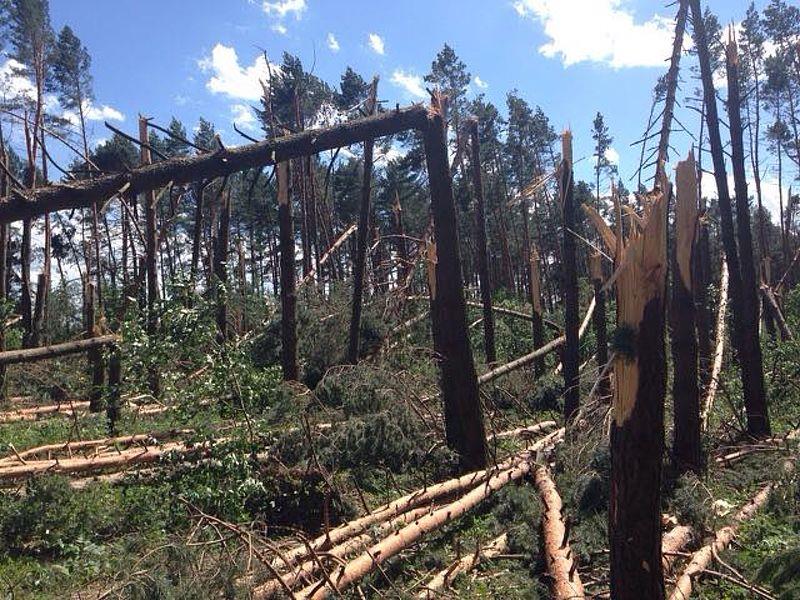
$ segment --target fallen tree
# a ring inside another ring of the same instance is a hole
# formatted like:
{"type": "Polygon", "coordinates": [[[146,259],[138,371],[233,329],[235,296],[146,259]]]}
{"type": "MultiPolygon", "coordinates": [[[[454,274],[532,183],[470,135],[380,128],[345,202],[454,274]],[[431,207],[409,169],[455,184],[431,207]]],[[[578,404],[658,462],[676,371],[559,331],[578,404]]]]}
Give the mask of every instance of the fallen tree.
{"type": "Polygon", "coordinates": [[[585,597],[583,586],[577,568],[573,553],[569,545],[568,532],[562,514],[562,500],[546,466],[538,466],[534,473],[534,481],[544,507],[542,519],[543,546],[548,573],[551,579],[551,585],[553,596],[556,600],[580,599],[585,597]]]}
{"type": "Polygon", "coordinates": [[[108,334],[85,339],[38,347],[0,352],[0,367],[12,364],[32,362],[83,352],[102,347],[119,341],[119,337],[115,334],[108,334]]]}
{"type": "Polygon", "coordinates": [[[382,563],[396,555],[427,534],[467,513],[487,498],[510,482],[518,480],[531,472],[536,453],[547,450],[564,438],[563,428],[545,437],[522,456],[522,460],[516,465],[495,471],[488,479],[451,504],[438,509],[403,528],[374,545],[358,557],[342,566],[333,573],[327,574],[324,578],[302,590],[298,595],[302,598],[311,598],[315,600],[326,598],[332,593],[339,593],[378,567],[382,563]]]}
{"type": "Polygon", "coordinates": [[[728,285],[729,281],[727,264],[723,255],[721,270],[720,291],[715,331],[715,349],[709,383],[703,403],[701,418],[701,425],[704,432],[707,428],[708,419],[713,406],[717,390],[719,386],[719,380],[722,368],[725,348],[725,338],[726,316],[728,293],[728,285]]]}
{"type": "Polygon", "coordinates": [[[674,590],[670,596],[670,600],[684,600],[690,597],[694,582],[711,563],[715,556],[729,545],[735,536],[741,524],[753,517],[757,511],[765,505],[773,488],[773,484],[769,484],[764,487],[734,516],[731,524],[724,527],[715,534],[713,541],[696,551],[680,577],[676,582],[674,590]]]}

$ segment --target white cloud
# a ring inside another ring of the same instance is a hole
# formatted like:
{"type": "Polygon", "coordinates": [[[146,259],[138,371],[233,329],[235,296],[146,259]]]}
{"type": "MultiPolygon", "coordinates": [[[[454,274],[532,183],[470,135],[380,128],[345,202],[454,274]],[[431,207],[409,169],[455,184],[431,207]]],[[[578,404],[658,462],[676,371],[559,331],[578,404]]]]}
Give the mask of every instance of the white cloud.
{"type": "Polygon", "coordinates": [[[273,31],[281,35],[285,35],[289,32],[288,31],[287,27],[281,23],[277,23],[271,26],[272,31],[273,31]]]}
{"type": "Polygon", "coordinates": [[[382,37],[375,33],[370,33],[368,36],[369,45],[372,50],[376,53],[380,55],[385,55],[385,43],[382,37]]]}
{"type": "Polygon", "coordinates": [[[401,69],[396,69],[393,73],[390,80],[393,84],[405,90],[410,95],[416,97],[423,98],[427,96],[427,94],[424,88],[422,77],[406,72],[401,69]]]}
{"type": "Polygon", "coordinates": [[[340,45],[337,39],[333,33],[328,33],[327,38],[327,44],[329,49],[334,53],[340,51],[340,45]]]}
{"type": "Polygon", "coordinates": [[[290,13],[294,14],[296,19],[300,19],[303,13],[307,8],[306,0],[280,0],[273,2],[267,1],[265,0],[262,5],[263,10],[267,15],[276,16],[279,18],[284,18],[290,13]]]}
{"type": "Polygon", "coordinates": [[[619,153],[613,147],[609,147],[604,151],[604,156],[611,164],[615,165],[619,165],[620,157],[619,153]]]}
{"type": "Polygon", "coordinates": [[[489,87],[487,83],[480,78],[480,77],[476,75],[473,80],[476,86],[481,89],[486,89],[489,87]]]}
{"type": "MultiPolygon", "coordinates": [[[[198,63],[202,71],[212,74],[205,87],[214,94],[224,94],[235,99],[254,101],[259,99],[264,94],[259,80],[268,79],[268,69],[266,60],[263,54],[258,56],[252,65],[244,67],[241,66],[235,49],[219,43],[213,48],[210,56],[202,59],[198,63]]],[[[277,68],[273,65],[273,70],[277,68]]]]}
{"type": "Polygon", "coordinates": [[[84,107],[84,114],[86,119],[91,121],[95,120],[98,121],[102,120],[123,121],[125,120],[125,116],[119,111],[107,105],[96,106],[90,103],[84,107]]]}
{"type": "Polygon", "coordinates": [[[539,52],[547,58],[559,58],[565,66],[586,62],[601,63],[615,68],[636,67],[663,67],[670,53],[674,34],[674,19],[656,14],[645,21],[637,22],[633,13],[629,8],[630,0],[516,0],[512,5],[518,15],[538,21],[543,27],[548,42],[539,47],[539,52]]]}
{"type": "Polygon", "coordinates": [[[23,64],[13,59],[8,59],[0,68],[0,90],[2,90],[2,97],[10,98],[14,97],[23,96],[31,100],[35,98],[36,90],[32,82],[27,78],[19,74],[18,71],[24,68],[23,64]]]}
{"type": "Polygon", "coordinates": [[[254,112],[250,106],[243,104],[233,104],[230,108],[233,121],[238,125],[248,129],[254,129],[257,122],[254,112]]]}

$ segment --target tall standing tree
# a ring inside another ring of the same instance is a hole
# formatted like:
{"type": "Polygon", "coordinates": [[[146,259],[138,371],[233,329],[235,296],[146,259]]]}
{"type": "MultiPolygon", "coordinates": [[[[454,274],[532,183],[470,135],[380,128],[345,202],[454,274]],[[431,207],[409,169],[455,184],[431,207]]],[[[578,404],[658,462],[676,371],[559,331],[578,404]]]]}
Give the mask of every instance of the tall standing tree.
{"type": "Polygon", "coordinates": [[[615,164],[611,162],[608,156],[613,140],[602,114],[598,111],[593,121],[592,138],[595,144],[593,154],[595,161],[594,168],[595,178],[596,207],[599,212],[601,209],[601,182],[604,175],[610,176],[616,174],[617,168],[615,164]]]}

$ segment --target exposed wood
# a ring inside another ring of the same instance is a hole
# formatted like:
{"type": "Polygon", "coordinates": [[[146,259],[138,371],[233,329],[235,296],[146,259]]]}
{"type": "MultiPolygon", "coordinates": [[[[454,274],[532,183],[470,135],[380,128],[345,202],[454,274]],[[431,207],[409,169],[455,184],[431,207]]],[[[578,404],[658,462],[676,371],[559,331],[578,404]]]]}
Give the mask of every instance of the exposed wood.
{"type": "Polygon", "coordinates": [[[39,361],[82,352],[95,348],[99,348],[118,341],[119,337],[115,334],[106,334],[95,337],[32,348],[0,352],[0,365],[6,365],[39,361]]]}
{"type": "Polygon", "coordinates": [[[664,434],[663,422],[666,381],[665,338],[665,297],[667,262],[666,200],[670,192],[665,181],[659,191],[644,197],[643,229],[632,228],[619,256],[616,275],[618,338],[614,355],[614,374],[615,378],[611,432],[612,471],[609,516],[609,538],[611,565],[611,596],[618,599],[664,598],[664,588],[661,554],[660,490],[664,434]]]}
{"type": "Polygon", "coordinates": [[[446,439],[449,446],[458,452],[463,471],[470,471],[485,466],[487,459],[486,439],[476,373],[468,333],[457,224],[448,158],[444,109],[439,100],[430,107],[428,125],[424,134],[424,142],[430,190],[437,258],[435,302],[432,306],[434,348],[439,354],[442,394],[444,406],[446,439]]]}
{"type": "Polygon", "coordinates": [[[508,535],[504,533],[484,545],[477,544],[476,549],[439,572],[426,583],[422,591],[417,594],[417,598],[421,600],[438,597],[437,591],[448,588],[459,574],[470,572],[478,566],[483,559],[491,559],[501,555],[508,550],[508,535]]]}
{"type": "Polygon", "coordinates": [[[704,432],[707,428],[709,416],[712,409],[717,391],[719,387],[719,380],[723,364],[725,345],[726,313],[727,309],[729,280],[727,263],[723,255],[722,260],[718,307],[715,330],[715,347],[708,385],[703,402],[701,417],[701,428],[704,432]]]}
{"type": "Polygon", "coordinates": [[[492,286],[488,266],[488,254],[482,169],[480,158],[480,144],[477,119],[471,119],[468,124],[470,138],[471,152],[472,189],[475,211],[476,254],[480,286],[481,300],[483,312],[484,345],[486,362],[491,365],[497,362],[495,343],[494,316],[492,310],[492,286]]]}
{"type": "Polygon", "coordinates": [[[665,574],[670,572],[676,560],[676,553],[683,551],[695,538],[694,530],[690,526],[682,525],[677,525],[668,532],[662,537],[662,566],[665,574]]]}
{"type": "Polygon", "coordinates": [[[291,159],[313,154],[410,129],[425,129],[427,122],[427,111],[424,106],[415,105],[407,108],[387,111],[371,117],[347,122],[323,129],[309,129],[302,132],[275,138],[252,144],[218,150],[212,153],[188,157],[178,157],[143,166],[129,171],[88,180],[80,180],[24,192],[15,189],[10,196],[0,199],[0,223],[30,218],[49,212],[87,207],[95,203],[102,202],[115,195],[119,189],[128,183],[130,193],[134,194],[163,186],[172,181],[175,185],[221,177],[235,172],[274,164],[291,159]]]}
{"type": "Polygon", "coordinates": [[[569,543],[569,535],[562,512],[562,503],[561,498],[546,466],[538,466],[534,473],[534,481],[544,507],[542,518],[542,524],[544,559],[550,579],[550,583],[553,596],[556,600],[564,600],[585,598],[583,586],[577,570],[577,564],[569,543]]]}
{"type": "Polygon", "coordinates": [[[438,509],[401,529],[367,550],[357,558],[341,566],[322,580],[302,590],[298,596],[320,600],[334,593],[342,591],[429,533],[467,513],[504,486],[529,474],[533,468],[532,459],[536,451],[543,451],[551,447],[563,434],[563,429],[547,437],[531,448],[529,457],[516,465],[496,472],[483,483],[474,488],[458,500],[444,507],[438,509]]]}
{"type": "Polygon", "coordinates": [[[320,259],[317,266],[301,279],[296,288],[299,289],[306,284],[313,280],[316,276],[318,270],[322,268],[334,254],[350,237],[357,229],[357,225],[352,223],[330,247],[320,259]]]}
{"type": "Polygon", "coordinates": [[[725,550],[735,537],[741,524],[753,517],[757,511],[765,505],[773,488],[773,484],[768,484],[757,493],[733,518],[731,524],[717,531],[712,541],[695,552],[687,566],[680,577],[676,582],[674,590],[670,596],[670,600],[684,600],[690,598],[695,581],[711,563],[716,555],[725,550]]]}

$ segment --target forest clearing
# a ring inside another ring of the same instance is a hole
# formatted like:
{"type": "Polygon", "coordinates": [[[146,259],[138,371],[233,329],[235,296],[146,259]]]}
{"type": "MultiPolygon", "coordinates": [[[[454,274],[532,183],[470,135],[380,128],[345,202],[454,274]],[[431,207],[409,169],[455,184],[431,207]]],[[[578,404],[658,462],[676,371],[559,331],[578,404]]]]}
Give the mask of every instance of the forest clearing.
{"type": "MultiPolygon", "coordinates": [[[[301,0],[256,3],[277,36],[245,70],[248,105],[235,104],[233,132],[201,116],[196,127],[148,116],[149,105],[133,120],[96,100],[90,53],[69,22],[58,28],[48,0],[0,0],[0,594],[5,598],[306,598],[800,599],[800,203],[800,7],[785,0],[730,3],[731,25],[717,17],[713,0],[674,0],[658,22],[670,42],[649,100],[623,155],[614,150],[613,124],[585,97],[568,122],[593,124],[559,130],[522,84],[492,101],[487,85],[432,28],[438,50],[410,102],[385,101],[383,90],[412,76],[364,77],[349,65],[338,80],[318,75],[316,51],[302,59],[277,45],[314,5],[301,0]]],[[[371,32],[364,50],[386,60],[386,40],[371,32]]],[[[542,14],[536,0],[511,3],[519,17],[542,14]]],[[[233,97],[218,70],[205,88],[233,97]]],[[[219,69],[220,44],[200,70],[219,69]]],[[[328,33],[330,55],[340,52],[340,40],[328,33]]],[[[569,0],[587,9],[594,0],[569,0]]]]}

